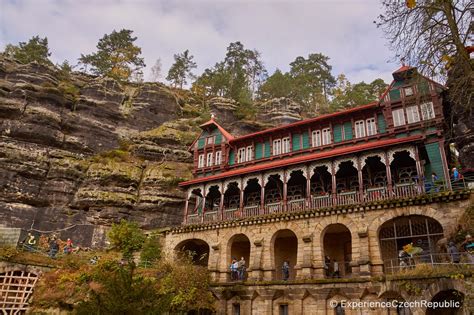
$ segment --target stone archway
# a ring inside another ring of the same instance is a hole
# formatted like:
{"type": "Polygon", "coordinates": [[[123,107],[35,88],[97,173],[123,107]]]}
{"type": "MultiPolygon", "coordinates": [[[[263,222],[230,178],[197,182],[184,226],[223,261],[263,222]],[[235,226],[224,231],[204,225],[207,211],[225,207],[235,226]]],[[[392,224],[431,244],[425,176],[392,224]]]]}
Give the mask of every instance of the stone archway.
{"type": "Polygon", "coordinates": [[[426,315],[460,315],[464,313],[463,310],[464,294],[456,290],[444,290],[439,292],[432,298],[431,302],[437,303],[438,307],[436,308],[427,308],[426,315]],[[442,306],[439,305],[442,304],[442,306]]]}
{"type": "Polygon", "coordinates": [[[193,264],[207,267],[209,262],[210,247],[209,247],[208,243],[200,239],[190,239],[180,242],[175,248],[175,252],[179,258],[184,255],[190,258],[193,264]]]}
{"type": "Polygon", "coordinates": [[[295,279],[295,270],[294,268],[297,262],[298,246],[298,240],[296,234],[292,231],[288,229],[284,229],[278,231],[273,235],[271,244],[272,252],[271,251],[274,271],[273,279],[278,280],[283,280],[282,266],[286,260],[289,264],[289,280],[295,279]]]}
{"type": "Polygon", "coordinates": [[[350,265],[352,258],[352,238],[350,230],[344,225],[339,223],[335,223],[327,226],[322,233],[323,257],[323,263],[325,264],[326,274],[327,277],[346,277],[352,273],[350,265]]]}
{"type": "Polygon", "coordinates": [[[228,264],[230,265],[234,259],[240,261],[243,257],[245,261],[245,271],[243,275],[243,279],[239,279],[244,281],[247,277],[248,266],[250,266],[251,252],[251,244],[249,238],[244,234],[236,234],[229,239],[228,246],[228,253],[230,253],[228,260],[228,264]]]}

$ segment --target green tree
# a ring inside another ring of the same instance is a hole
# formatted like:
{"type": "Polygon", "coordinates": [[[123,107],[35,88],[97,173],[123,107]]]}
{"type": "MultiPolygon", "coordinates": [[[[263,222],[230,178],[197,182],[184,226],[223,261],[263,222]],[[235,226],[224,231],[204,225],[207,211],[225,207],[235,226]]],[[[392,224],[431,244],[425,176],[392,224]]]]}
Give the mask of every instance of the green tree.
{"type": "Polygon", "coordinates": [[[279,69],[275,69],[277,70],[270,76],[267,79],[260,87],[259,92],[259,99],[268,99],[284,97],[288,97],[292,96],[294,87],[293,88],[294,83],[292,78],[289,73],[282,73],[279,69]]]}
{"type": "Polygon", "coordinates": [[[49,59],[51,54],[49,50],[47,37],[41,38],[37,35],[32,37],[28,42],[20,42],[18,46],[9,44],[5,47],[4,54],[9,57],[17,59],[20,63],[26,64],[32,62],[37,62],[41,64],[52,65],[52,63],[49,59]]]}
{"type": "Polygon", "coordinates": [[[196,77],[194,75],[191,71],[197,67],[197,63],[193,61],[194,56],[189,54],[189,50],[185,50],[182,54],[175,54],[174,57],[175,62],[171,67],[166,78],[169,81],[176,87],[178,86],[181,88],[187,84],[187,80],[188,78],[192,79],[196,77]]]}
{"type": "Polygon", "coordinates": [[[336,85],[333,90],[333,98],[330,104],[330,111],[337,111],[339,110],[367,104],[378,100],[387,87],[387,84],[381,79],[375,79],[372,83],[368,84],[364,82],[360,82],[356,84],[351,84],[347,79],[344,74],[340,74],[337,79],[336,85]]]}
{"type": "Polygon", "coordinates": [[[141,249],[145,241],[146,237],[138,226],[136,222],[130,222],[122,219],[119,224],[113,224],[108,234],[108,237],[113,247],[121,251],[124,257],[125,258],[130,260],[135,252],[141,249]]]}
{"type": "Polygon", "coordinates": [[[196,80],[195,84],[203,87],[208,91],[209,95],[218,95],[234,99],[240,103],[252,101],[255,96],[256,92],[266,76],[266,71],[262,62],[260,53],[256,50],[246,49],[242,43],[238,41],[228,44],[226,55],[222,62],[218,62],[213,68],[206,69],[202,75],[196,80]]]}
{"type": "Polygon", "coordinates": [[[331,73],[332,67],[328,62],[330,58],[320,53],[312,53],[306,58],[299,56],[291,63],[290,75],[294,80],[294,91],[296,100],[299,101],[305,105],[308,112],[319,112],[322,108],[327,107],[328,100],[336,81],[331,73]]]}
{"type": "Polygon", "coordinates": [[[157,262],[161,256],[161,252],[160,239],[158,235],[154,234],[148,236],[142,248],[140,255],[140,259],[143,265],[148,266],[149,266],[157,262]]]}
{"type": "Polygon", "coordinates": [[[99,41],[97,45],[97,52],[87,55],[80,54],[79,62],[84,65],[84,68],[87,72],[87,66],[91,66],[90,71],[97,75],[110,77],[121,81],[130,79],[134,73],[139,73],[141,68],[145,67],[144,59],[140,57],[141,52],[141,48],[134,44],[137,38],[132,36],[133,30],[122,29],[118,32],[114,30],[111,34],[105,34],[99,41]]]}

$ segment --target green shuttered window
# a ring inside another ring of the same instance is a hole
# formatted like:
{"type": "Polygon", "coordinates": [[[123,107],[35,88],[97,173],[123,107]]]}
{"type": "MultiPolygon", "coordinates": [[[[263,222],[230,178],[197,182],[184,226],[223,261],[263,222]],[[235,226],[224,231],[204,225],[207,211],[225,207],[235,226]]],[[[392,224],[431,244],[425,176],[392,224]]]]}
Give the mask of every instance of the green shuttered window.
{"type": "Polygon", "coordinates": [[[271,156],[270,143],[271,142],[267,141],[265,142],[264,153],[264,157],[266,158],[271,156]]]}
{"type": "Polygon", "coordinates": [[[229,165],[233,165],[234,163],[235,158],[235,154],[233,150],[230,150],[229,155],[229,165]]]}
{"type": "Polygon", "coordinates": [[[342,140],[342,125],[338,124],[333,127],[334,131],[333,130],[334,138],[334,142],[341,142],[342,140]]]}
{"type": "Polygon", "coordinates": [[[378,132],[381,133],[385,133],[386,131],[386,122],[384,118],[383,114],[378,114],[377,118],[378,128],[378,132]]]}
{"type": "Polygon", "coordinates": [[[353,138],[352,127],[352,122],[345,122],[344,125],[344,139],[347,140],[351,140],[353,138]]]}
{"type": "MultiPolygon", "coordinates": [[[[429,160],[430,167],[432,172],[435,172],[440,179],[444,179],[443,165],[439,146],[439,143],[433,143],[429,144],[426,144],[425,146],[429,160]]],[[[425,174],[425,176],[428,180],[431,179],[431,174],[425,174]]]]}
{"type": "Polygon", "coordinates": [[[261,143],[256,143],[255,146],[255,159],[261,159],[263,156],[263,144],[261,143]]]}
{"type": "Polygon", "coordinates": [[[301,149],[301,135],[299,134],[293,134],[292,137],[292,151],[296,151],[301,149]]]}
{"type": "Polygon", "coordinates": [[[302,148],[305,149],[310,147],[309,140],[308,132],[304,132],[303,134],[302,132],[302,148]]]}

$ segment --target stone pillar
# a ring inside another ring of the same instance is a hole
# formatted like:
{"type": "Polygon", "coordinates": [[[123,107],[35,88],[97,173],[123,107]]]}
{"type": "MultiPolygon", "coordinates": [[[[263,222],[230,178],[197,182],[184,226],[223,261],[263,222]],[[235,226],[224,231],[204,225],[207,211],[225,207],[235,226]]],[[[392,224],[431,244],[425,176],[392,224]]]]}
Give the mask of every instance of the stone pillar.
{"type": "Polygon", "coordinates": [[[386,169],[387,185],[388,192],[388,196],[390,197],[394,195],[393,190],[392,180],[390,164],[389,156],[388,156],[387,152],[384,152],[384,157],[386,169]]]}
{"type": "Polygon", "coordinates": [[[306,289],[292,289],[288,294],[289,298],[293,301],[291,308],[291,312],[289,313],[296,315],[304,315],[303,310],[303,299],[305,298],[307,291],[306,289]]]}
{"type": "Polygon", "coordinates": [[[298,251],[298,254],[302,256],[300,263],[298,271],[297,269],[296,279],[311,279],[312,277],[312,250],[312,243],[313,235],[309,234],[302,237],[302,241],[303,243],[301,247],[302,252],[298,251]]]}
{"type": "Polygon", "coordinates": [[[221,276],[220,278],[219,263],[220,245],[218,244],[212,244],[211,247],[209,255],[208,268],[211,277],[211,281],[226,281],[226,277],[225,276],[223,280],[221,276]]]}
{"type": "Polygon", "coordinates": [[[364,193],[363,180],[362,167],[361,162],[359,158],[357,158],[357,163],[356,167],[358,172],[359,192],[360,203],[364,201],[364,193]]]}
{"type": "MultiPolygon", "coordinates": [[[[358,273],[360,277],[370,277],[371,275],[370,263],[369,252],[370,248],[369,247],[369,241],[367,227],[359,229],[357,234],[359,239],[359,247],[358,249],[359,255],[358,259],[356,263],[351,265],[356,266],[358,273]]],[[[352,263],[354,263],[354,259],[352,259],[352,263]]],[[[353,270],[354,273],[357,270],[353,270]]]]}
{"type": "Polygon", "coordinates": [[[254,247],[251,251],[251,259],[250,257],[251,265],[249,266],[248,275],[248,280],[255,281],[259,281],[263,278],[261,262],[262,264],[262,258],[263,240],[257,240],[253,242],[254,247]]]}
{"type": "Polygon", "coordinates": [[[262,309],[259,310],[259,314],[273,314],[273,301],[277,290],[269,289],[265,289],[261,290],[257,290],[258,294],[262,298],[263,302],[262,309]]]}

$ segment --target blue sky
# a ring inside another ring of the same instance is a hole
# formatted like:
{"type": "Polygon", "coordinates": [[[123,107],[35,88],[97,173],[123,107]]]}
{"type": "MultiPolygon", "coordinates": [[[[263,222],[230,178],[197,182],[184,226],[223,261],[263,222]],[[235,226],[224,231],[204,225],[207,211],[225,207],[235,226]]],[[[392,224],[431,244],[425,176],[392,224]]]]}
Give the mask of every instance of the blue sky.
{"type": "Polygon", "coordinates": [[[48,37],[53,62],[61,62],[66,59],[75,64],[80,54],[93,52],[99,38],[115,29],[133,29],[147,65],[146,76],[157,58],[161,58],[165,75],[173,60],[173,54],[189,49],[198,64],[197,74],[224,58],[226,48],[230,42],[239,40],[248,48],[259,50],[270,74],[277,68],[287,71],[290,64],[297,56],[306,56],[310,53],[320,52],[330,57],[334,76],[344,72],[351,82],[370,81],[379,77],[389,82],[393,71],[399,67],[399,62],[393,60],[382,33],[373,22],[381,12],[380,0],[325,0],[302,1],[296,0],[276,1],[272,0],[238,1],[225,0],[203,1],[115,0],[0,0],[0,50],[8,43],[24,41],[37,34],[48,37]]]}

